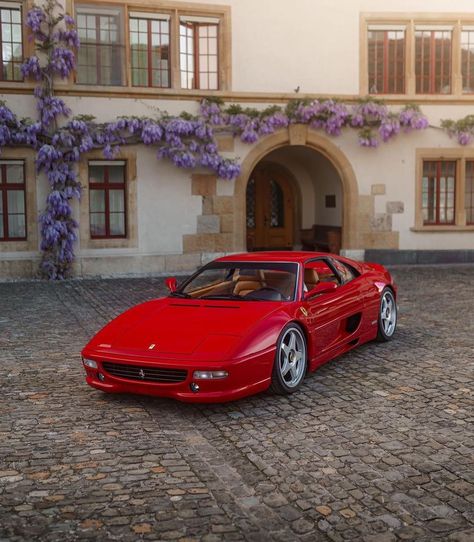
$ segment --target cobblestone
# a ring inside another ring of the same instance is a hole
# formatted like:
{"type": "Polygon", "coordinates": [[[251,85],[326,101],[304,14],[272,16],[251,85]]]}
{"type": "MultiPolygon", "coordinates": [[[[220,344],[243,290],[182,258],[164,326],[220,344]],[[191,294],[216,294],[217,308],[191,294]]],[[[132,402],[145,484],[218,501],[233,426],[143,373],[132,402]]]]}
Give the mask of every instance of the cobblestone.
{"type": "Polygon", "coordinates": [[[474,266],[393,269],[400,288],[400,323],[395,340],[387,344],[368,344],[326,365],[307,378],[300,392],[290,397],[262,394],[227,405],[189,405],[163,399],[134,396],[105,395],[86,386],[78,353],[96,330],[130,305],[161,295],[163,288],[159,279],[76,280],[62,283],[28,282],[0,283],[0,541],[134,540],[229,541],[301,540],[316,541],[341,540],[389,542],[399,540],[467,542],[474,539],[474,433],[473,428],[474,266]]]}

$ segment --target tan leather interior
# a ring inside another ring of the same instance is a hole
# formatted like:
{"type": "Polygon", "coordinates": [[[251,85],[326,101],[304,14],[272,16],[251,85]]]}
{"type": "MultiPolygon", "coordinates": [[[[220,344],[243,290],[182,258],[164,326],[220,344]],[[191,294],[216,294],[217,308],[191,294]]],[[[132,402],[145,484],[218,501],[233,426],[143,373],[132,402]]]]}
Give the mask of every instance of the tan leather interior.
{"type": "Polygon", "coordinates": [[[308,291],[309,291],[315,287],[320,281],[317,271],[313,268],[305,268],[304,273],[304,282],[306,286],[308,291]]]}
{"type": "Polygon", "coordinates": [[[249,293],[262,287],[262,283],[256,280],[240,280],[240,279],[236,282],[233,293],[236,295],[244,296],[249,293]]]}

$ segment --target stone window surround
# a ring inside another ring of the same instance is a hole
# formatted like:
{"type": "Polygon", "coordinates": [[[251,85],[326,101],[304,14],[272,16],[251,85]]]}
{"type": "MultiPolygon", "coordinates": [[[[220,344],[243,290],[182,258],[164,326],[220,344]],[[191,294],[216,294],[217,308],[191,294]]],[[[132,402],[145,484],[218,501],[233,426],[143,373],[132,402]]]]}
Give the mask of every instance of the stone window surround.
{"type": "Polygon", "coordinates": [[[37,178],[35,168],[35,163],[36,153],[31,149],[18,147],[13,149],[8,147],[3,149],[1,160],[24,160],[24,165],[26,192],[26,216],[27,220],[26,229],[27,236],[26,240],[10,241],[0,241],[0,252],[11,252],[34,251],[38,251],[38,223],[37,200],[36,188],[37,178]]]}
{"type": "Polygon", "coordinates": [[[82,193],[80,202],[79,239],[81,249],[126,248],[134,248],[138,246],[137,216],[137,150],[131,146],[121,150],[115,158],[115,160],[126,160],[125,172],[126,180],[126,209],[127,237],[123,238],[91,239],[90,233],[89,216],[89,185],[88,162],[91,160],[105,160],[101,150],[97,150],[86,153],[82,155],[79,165],[79,177],[82,187],[82,193]]]}
{"type": "Polygon", "coordinates": [[[474,13],[423,13],[419,12],[409,13],[364,13],[360,14],[359,40],[360,46],[360,64],[359,69],[360,95],[369,95],[368,80],[368,29],[370,25],[402,25],[406,27],[405,68],[405,93],[396,95],[382,94],[377,94],[374,96],[389,97],[401,97],[416,100],[443,101],[449,97],[462,98],[472,101],[472,94],[462,93],[461,54],[461,27],[466,26],[474,26],[474,13]],[[447,94],[416,94],[415,65],[415,25],[433,25],[434,28],[449,25],[453,27],[452,40],[451,92],[447,94]]]}
{"type": "Polygon", "coordinates": [[[415,202],[415,224],[410,231],[419,232],[460,232],[464,231],[469,232],[474,232],[474,225],[466,225],[465,200],[465,164],[466,160],[474,160],[474,150],[471,148],[427,148],[416,150],[416,179],[415,202]],[[455,224],[439,225],[424,225],[422,211],[422,190],[423,160],[445,160],[456,161],[455,209],[455,224]]]}
{"type": "MultiPolygon", "coordinates": [[[[74,90],[74,94],[82,95],[102,93],[108,94],[115,93],[126,96],[130,94],[173,95],[177,93],[193,95],[197,92],[205,94],[213,94],[217,91],[190,90],[182,89],[180,83],[179,50],[179,26],[180,16],[211,17],[219,19],[219,36],[218,40],[219,60],[219,90],[228,91],[231,87],[231,6],[184,2],[140,0],[100,0],[99,4],[122,7],[124,11],[124,41],[126,70],[125,85],[117,87],[113,86],[84,85],[76,84],[72,75],[67,82],[58,82],[56,88],[59,92],[63,90],[74,90]],[[131,58],[128,23],[130,11],[146,12],[169,15],[171,36],[170,47],[170,59],[171,81],[170,88],[153,87],[149,88],[131,86],[131,58]]],[[[74,4],[92,4],[87,0],[66,0],[66,10],[74,15],[74,4]]]]}

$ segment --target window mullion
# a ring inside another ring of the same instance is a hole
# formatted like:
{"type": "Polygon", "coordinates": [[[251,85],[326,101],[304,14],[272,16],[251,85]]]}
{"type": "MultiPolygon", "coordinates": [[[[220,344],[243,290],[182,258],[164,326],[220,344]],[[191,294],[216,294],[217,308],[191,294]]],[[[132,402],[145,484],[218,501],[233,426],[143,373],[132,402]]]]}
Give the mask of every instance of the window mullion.
{"type": "Polygon", "coordinates": [[[452,85],[452,93],[456,95],[462,95],[462,79],[461,56],[461,23],[459,19],[454,25],[452,33],[452,63],[451,67],[452,85]]]}
{"type": "Polygon", "coordinates": [[[466,182],[466,160],[463,156],[456,164],[457,169],[456,173],[455,188],[456,191],[455,196],[455,224],[459,226],[466,226],[465,192],[466,182]]]}
{"type": "Polygon", "coordinates": [[[200,64],[199,51],[199,23],[193,23],[193,43],[194,53],[193,51],[194,57],[194,83],[193,88],[200,89],[200,69],[199,62],[200,64]]]}
{"type": "Polygon", "coordinates": [[[405,34],[405,48],[406,46],[405,55],[405,92],[409,95],[414,95],[416,90],[415,61],[415,38],[414,21],[410,20],[406,27],[405,34]]]}
{"type": "Polygon", "coordinates": [[[180,54],[181,49],[180,46],[180,25],[179,16],[176,8],[172,13],[169,28],[170,34],[169,38],[170,50],[169,54],[170,70],[171,71],[170,76],[171,88],[177,89],[181,88],[181,77],[180,54]]]}
{"type": "Polygon", "coordinates": [[[383,69],[383,93],[389,93],[389,36],[388,31],[384,31],[383,52],[383,63],[382,61],[383,69]]]}

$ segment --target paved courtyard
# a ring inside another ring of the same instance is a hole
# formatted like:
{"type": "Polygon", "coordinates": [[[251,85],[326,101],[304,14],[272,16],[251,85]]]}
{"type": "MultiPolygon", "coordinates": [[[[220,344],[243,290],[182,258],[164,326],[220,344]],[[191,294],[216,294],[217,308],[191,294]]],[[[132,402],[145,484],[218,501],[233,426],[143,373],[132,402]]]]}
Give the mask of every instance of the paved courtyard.
{"type": "Polygon", "coordinates": [[[474,404],[473,375],[474,353],[474,266],[446,268],[400,268],[393,270],[400,287],[401,314],[396,340],[388,344],[368,344],[328,364],[308,377],[300,392],[288,398],[265,394],[225,405],[188,405],[156,398],[105,395],[86,386],[78,352],[97,329],[128,306],[160,295],[162,279],[87,280],[60,283],[26,282],[0,284],[0,541],[139,540],[224,540],[391,541],[400,540],[468,542],[474,540],[474,404]]]}

